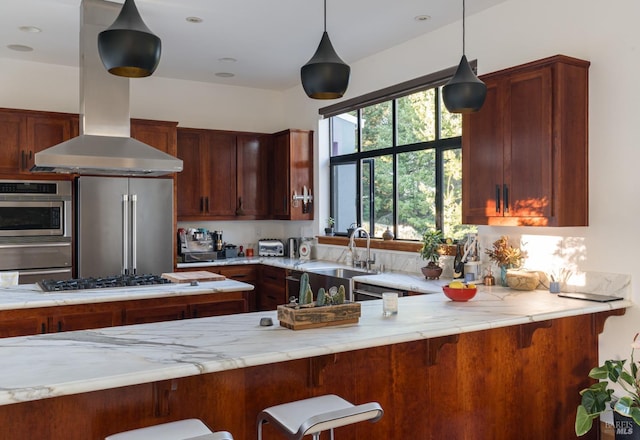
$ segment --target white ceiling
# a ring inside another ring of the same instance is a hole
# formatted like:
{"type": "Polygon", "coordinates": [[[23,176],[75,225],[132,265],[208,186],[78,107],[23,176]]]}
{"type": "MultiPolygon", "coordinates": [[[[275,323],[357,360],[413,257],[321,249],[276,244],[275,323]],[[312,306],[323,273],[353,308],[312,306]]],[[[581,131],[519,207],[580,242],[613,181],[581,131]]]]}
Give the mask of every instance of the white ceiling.
{"type": "MultiPolygon", "coordinates": [[[[295,86],[299,81],[299,70],[315,52],[323,31],[323,0],[136,0],[136,5],[149,28],[162,39],[163,50],[160,64],[154,75],[171,78],[277,90],[282,90],[295,86]],[[221,78],[214,75],[220,72],[234,73],[233,78],[221,78]],[[203,21],[197,24],[187,22],[186,17],[200,17],[203,21]],[[237,62],[219,61],[225,58],[235,58],[237,62]]],[[[463,0],[327,0],[327,31],[338,54],[349,64],[461,19],[463,0]],[[418,21],[413,18],[420,15],[429,15],[430,20],[418,21]]],[[[81,0],[0,0],[0,57],[72,66],[78,66],[78,40],[81,0]],[[35,49],[30,52],[17,52],[6,47],[13,44],[26,45],[35,49]],[[35,26],[41,29],[40,34],[20,31],[20,26],[35,26]]],[[[507,0],[466,0],[467,17],[507,0]]]]}

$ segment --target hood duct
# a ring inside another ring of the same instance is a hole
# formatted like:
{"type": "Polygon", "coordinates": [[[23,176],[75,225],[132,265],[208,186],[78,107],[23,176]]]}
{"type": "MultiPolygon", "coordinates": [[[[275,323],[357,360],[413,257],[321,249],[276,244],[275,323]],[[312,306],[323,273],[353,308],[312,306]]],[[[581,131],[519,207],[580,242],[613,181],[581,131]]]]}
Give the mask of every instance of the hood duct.
{"type": "Polygon", "coordinates": [[[146,176],[160,176],[182,171],[183,165],[181,160],[130,137],[129,79],[109,74],[104,67],[99,57],[97,46],[97,38],[99,33],[107,28],[116,18],[121,8],[120,4],[99,0],[82,0],[80,18],[80,136],[44,150],[35,154],[35,165],[30,171],[103,175],[146,176]]]}

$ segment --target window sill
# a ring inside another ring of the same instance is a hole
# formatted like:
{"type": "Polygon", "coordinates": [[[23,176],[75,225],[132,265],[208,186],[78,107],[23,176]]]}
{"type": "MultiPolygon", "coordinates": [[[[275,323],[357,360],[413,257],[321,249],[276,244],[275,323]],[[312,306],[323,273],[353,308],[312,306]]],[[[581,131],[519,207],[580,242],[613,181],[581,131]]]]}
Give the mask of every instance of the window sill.
{"type": "MultiPolygon", "coordinates": [[[[419,252],[422,245],[418,242],[413,241],[391,240],[386,240],[371,238],[370,249],[376,249],[409,252],[419,252]]],[[[349,238],[342,236],[317,236],[318,243],[321,244],[331,245],[348,246],[349,238]]],[[[366,247],[366,239],[362,238],[356,238],[356,247],[366,247]]]]}

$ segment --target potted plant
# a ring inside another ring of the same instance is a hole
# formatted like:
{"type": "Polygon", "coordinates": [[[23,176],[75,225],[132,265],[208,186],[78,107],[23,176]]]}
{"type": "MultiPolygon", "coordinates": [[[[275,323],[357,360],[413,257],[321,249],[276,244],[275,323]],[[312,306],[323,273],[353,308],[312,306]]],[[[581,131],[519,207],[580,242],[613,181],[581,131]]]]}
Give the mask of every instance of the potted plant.
{"type": "Polygon", "coordinates": [[[634,360],[634,350],[640,348],[640,341],[639,334],[636,334],[633,341],[629,364],[626,360],[607,360],[602,366],[594,368],[589,372],[589,377],[600,381],[581,391],[582,398],[581,403],[577,408],[575,426],[576,435],[581,436],[590,431],[594,419],[607,410],[612,410],[614,414],[614,420],[616,424],[616,439],[640,439],[640,380],[639,371],[640,363],[634,360]],[[614,396],[614,390],[609,388],[609,381],[616,384],[626,393],[621,397],[614,396]]]}
{"type": "Polygon", "coordinates": [[[441,274],[443,269],[439,265],[440,252],[443,241],[443,235],[441,231],[437,230],[427,230],[422,236],[422,247],[419,252],[421,257],[428,262],[426,266],[421,268],[422,272],[427,279],[438,279],[441,274]]]}
{"type": "Polygon", "coordinates": [[[509,244],[509,236],[502,236],[494,242],[492,248],[486,250],[485,253],[490,257],[488,258],[499,267],[501,271],[500,278],[502,286],[506,286],[506,271],[511,268],[517,268],[521,267],[525,257],[525,254],[519,249],[509,244]]]}
{"type": "Polygon", "coordinates": [[[325,228],[325,235],[330,236],[334,236],[335,234],[334,226],[335,224],[335,220],[331,217],[330,216],[327,220],[327,225],[329,226],[325,228]]]}

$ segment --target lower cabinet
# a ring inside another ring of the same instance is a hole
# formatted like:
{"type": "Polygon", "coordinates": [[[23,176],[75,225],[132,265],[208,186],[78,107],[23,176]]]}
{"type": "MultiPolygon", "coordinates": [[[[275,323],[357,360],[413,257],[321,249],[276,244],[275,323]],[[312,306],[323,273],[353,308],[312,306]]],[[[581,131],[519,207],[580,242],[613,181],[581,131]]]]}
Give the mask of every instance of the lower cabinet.
{"type": "Polygon", "coordinates": [[[248,298],[255,296],[250,292],[224,292],[189,296],[154,298],[113,302],[27,309],[6,310],[0,311],[0,338],[67,331],[166,321],[249,312],[248,298]]]}
{"type": "Polygon", "coordinates": [[[288,303],[286,288],[286,269],[268,266],[261,266],[260,273],[260,281],[258,289],[258,306],[260,311],[276,310],[277,306],[288,303]]]}

